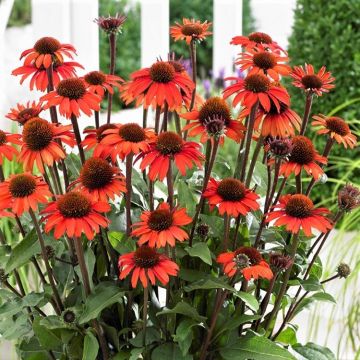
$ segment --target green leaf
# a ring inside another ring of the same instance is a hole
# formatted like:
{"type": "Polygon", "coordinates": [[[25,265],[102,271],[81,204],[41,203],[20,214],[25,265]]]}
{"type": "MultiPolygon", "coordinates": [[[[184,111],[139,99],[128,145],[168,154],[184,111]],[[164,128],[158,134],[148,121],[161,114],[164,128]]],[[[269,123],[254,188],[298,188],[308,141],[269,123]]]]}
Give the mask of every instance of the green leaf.
{"type": "Polygon", "coordinates": [[[35,319],[32,325],[34,332],[38,339],[40,344],[46,349],[50,350],[55,349],[61,347],[63,343],[58,331],[55,330],[51,330],[40,324],[40,318],[35,318],[35,319]]]}
{"type": "MultiPolygon", "coordinates": [[[[146,332],[146,345],[149,345],[160,340],[161,336],[158,330],[154,327],[147,327],[146,332]]],[[[130,343],[134,346],[139,348],[143,346],[143,330],[142,330],[137,333],[137,334],[135,338],[129,340],[130,343]]]]}
{"type": "Polygon", "coordinates": [[[84,339],[84,343],[82,360],[95,360],[97,357],[99,346],[97,339],[91,331],[87,331],[86,335],[84,339]]]}
{"type": "Polygon", "coordinates": [[[86,300],[84,310],[81,316],[78,323],[83,324],[97,317],[103,309],[119,301],[124,294],[124,292],[118,287],[108,282],[102,282],[94,288],[92,293],[86,300]]]}
{"type": "Polygon", "coordinates": [[[161,311],[157,313],[157,316],[161,315],[172,314],[181,314],[195,320],[195,321],[200,322],[198,323],[203,322],[207,320],[206,317],[200,316],[195,308],[185,302],[180,302],[176,304],[176,306],[172,309],[168,309],[161,311]]]}
{"type": "Polygon", "coordinates": [[[127,237],[125,233],[115,231],[111,231],[110,233],[109,231],[109,240],[112,246],[118,253],[122,254],[134,251],[136,247],[136,244],[133,238],[127,237]]]}
{"type": "Polygon", "coordinates": [[[225,289],[230,291],[234,293],[235,289],[226,283],[222,280],[218,278],[212,277],[210,278],[202,279],[184,287],[185,292],[189,292],[200,289],[225,289]]]}
{"type": "MultiPolygon", "coordinates": [[[[93,288],[93,284],[92,277],[94,270],[96,259],[96,258],[92,250],[88,247],[87,247],[84,252],[84,256],[87,270],[88,270],[89,280],[91,289],[93,288]]],[[[79,265],[78,265],[74,268],[74,269],[81,280],[83,283],[81,270],[79,265]]],[[[81,241],[81,239],[77,239],[76,241],[81,241]]]]}
{"type": "Polygon", "coordinates": [[[320,283],[318,278],[314,276],[310,276],[307,280],[302,280],[301,283],[302,287],[307,291],[317,291],[321,289],[322,287],[321,283],[320,283]]]}
{"type": "Polygon", "coordinates": [[[308,360],[336,360],[335,356],[329,348],[320,346],[311,342],[310,342],[305,345],[297,344],[291,347],[298,353],[302,355],[301,356],[308,360]]]}
{"type": "Polygon", "coordinates": [[[292,345],[297,343],[296,331],[293,328],[289,327],[284,330],[277,336],[276,341],[286,345],[292,345]]]}
{"type": "Polygon", "coordinates": [[[256,360],[296,360],[296,358],[292,355],[285,349],[278,346],[270,340],[264,337],[258,336],[251,332],[249,332],[243,337],[239,338],[233,343],[228,345],[220,350],[220,353],[224,360],[249,360],[247,359],[256,360]]]}
{"type": "Polygon", "coordinates": [[[171,343],[165,343],[154,349],[151,355],[151,359],[154,360],[192,360],[194,356],[190,355],[182,355],[181,351],[177,344],[171,343]]]}
{"type": "Polygon", "coordinates": [[[199,325],[191,319],[187,318],[187,319],[182,320],[176,330],[176,334],[173,336],[174,342],[175,340],[178,344],[183,356],[185,356],[188,352],[193,340],[193,334],[192,327],[199,325]]]}
{"type": "Polygon", "coordinates": [[[189,185],[187,184],[183,181],[179,180],[177,183],[178,196],[179,206],[187,209],[187,213],[191,215],[195,213],[195,207],[197,202],[194,193],[194,191],[189,191],[189,185]]]}
{"type": "Polygon", "coordinates": [[[239,291],[238,292],[234,292],[234,295],[238,297],[242,300],[243,300],[246,305],[252,310],[256,312],[259,308],[259,304],[256,298],[251,294],[245,292],[239,291]]]}
{"type": "Polygon", "coordinates": [[[24,308],[30,306],[35,306],[39,304],[44,298],[44,294],[42,293],[35,293],[33,292],[21,298],[14,298],[13,300],[4,302],[0,307],[0,315],[5,315],[8,317],[18,313],[24,308]]]}
{"type": "Polygon", "coordinates": [[[312,303],[316,301],[321,301],[330,302],[336,304],[336,300],[330,294],[321,292],[318,292],[311,296],[311,297],[303,299],[295,310],[293,315],[292,318],[296,316],[299,313],[305,308],[309,308],[312,303]]]}
{"type": "Polygon", "coordinates": [[[7,273],[11,272],[11,271],[20,267],[27,263],[32,256],[41,252],[40,245],[34,228],[12,249],[11,254],[5,268],[7,273]]]}
{"type": "Polygon", "coordinates": [[[191,247],[186,247],[185,250],[190,256],[194,257],[198,257],[204,262],[209,265],[212,265],[212,260],[211,253],[207,245],[203,242],[200,242],[195,244],[191,247]]]}

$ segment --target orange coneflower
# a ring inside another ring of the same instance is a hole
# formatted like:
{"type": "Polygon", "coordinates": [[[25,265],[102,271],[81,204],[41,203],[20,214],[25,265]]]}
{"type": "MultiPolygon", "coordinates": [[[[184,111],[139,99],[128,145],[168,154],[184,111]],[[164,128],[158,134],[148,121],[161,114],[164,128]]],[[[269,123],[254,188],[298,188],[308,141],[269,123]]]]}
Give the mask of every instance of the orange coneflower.
{"type": "Polygon", "coordinates": [[[127,85],[124,91],[126,91],[126,97],[134,99],[138,97],[143,97],[142,102],[144,107],[147,108],[155,103],[158,106],[163,106],[166,102],[171,110],[182,106],[184,96],[185,97],[190,98],[195,85],[188,76],[180,72],[176,72],[173,65],[165,61],[158,61],[149,68],[143,68],[131,74],[131,80],[127,85]]]}
{"type": "Polygon", "coordinates": [[[228,178],[218,181],[211,177],[209,183],[203,195],[207,199],[211,208],[218,206],[218,209],[221,216],[225,214],[236,217],[240,215],[246,216],[249,212],[258,210],[260,208],[256,200],[260,198],[256,193],[251,190],[246,188],[244,184],[235,178],[228,178]]]}
{"type": "Polygon", "coordinates": [[[69,56],[67,57],[73,58],[73,54],[77,54],[75,48],[70,44],[61,44],[57,39],[50,37],[42,37],[35,43],[33,48],[23,51],[21,55],[20,60],[25,56],[24,65],[27,66],[33,64],[39,69],[42,65],[45,69],[50,67],[53,62],[59,61],[60,63],[64,61],[64,56],[69,56]]]}
{"type": "Polygon", "coordinates": [[[10,111],[6,116],[6,118],[8,118],[19,123],[20,125],[24,125],[26,122],[32,118],[40,116],[38,115],[43,111],[42,104],[43,103],[34,101],[31,103],[29,100],[25,105],[18,103],[16,108],[11,108],[10,111]]]}
{"type": "Polygon", "coordinates": [[[169,275],[176,276],[179,270],[178,265],[166,256],[157,252],[155,249],[147,246],[141,246],[136,251],[126,254],[120,256],[118,263],[120,273],[119,278],[122,280],[128,276],[132,271],[131,283],[132,287],[136,288],[139,278],[144,288],[148,286],[149,281],[154,286],[157,278],[161,284],[166,285],[169,281],[169,275]]]}
{"type": "MultiPolygon", "coordinates": [[[[46,91],[49,84],[47,75],[46,70],[43,66],[38,68],[33,64],[26,66],[22,66],[13,70],[11,75],[22,75],[20,82],[21,85],[31,74],[32,75],[29,84],[30,90],[36,89],[43,92],[46,91]]],[[[81,68],[85,68],[77,62],[57,62],[53,64],[53,83],[56,87],[61,80],[73,77],[76,75],[76,67],[81,68]]]]}
{"type": "Polygon", "coordinates": [[[348,124],[341,118],[332,116],[328,117],[322,114],[313,116],[313,119],[316,119],[312,123],[313,126],[319,126],[323,127],[316,132],[319,134],[328,134],[332,138],[336,140],[339,144],[343,144],[345,148],[349,147],[353,149],[357,142],[356,135],[352,134],[348,124]]]}
{"type": "Polygon", "coordinates": [[[234,94],[236,94],[233,100],[233,107],[240,103],[248,109],[251,109],[254,104],[258,102],[263,107],[265,111],[269,111],[271,107],[272,102],[277,109],[280,110],[280,103],[284,103],[285,105],[289,105],[290,97],[285,89],[270,82],[269,78],[261,74],[247,75],[245,79],[235,78],[228,78],[225,80],[235,80],[236,82],[225,89],[223,93],[225,99],[234,94]]]}
{"type": "Polygon", "coordinates": [[[83,78],[88,89],[92,92],[99,95],[99,96],[103,97],[106,90],[110,94],[114,93],[113,87],[120,88],[120,82],[125,82],[120,76],[106,74],[100,71],[93,71],[86,74],[83,78]]]}
{"type": "Polygon", "coordinates": [[[242,274],[247,281],[252,279],[264,278],[269,280],[273,278],[273,274],[268,263],[264,260],[259,252],[255,248],[251,247],[247,247],[243,246],[234,251],[220,254],[217,258],[217,262],[223,265],[223,271],[228,277],[232,277],[237,274],[242,274]]]}
{"type": "Polygon", "coordinates": [[[262,32],[255,32],[251,33],[247,36],[237,36],[233,37],[230,43],[231,44],[236,45],[240,45],[247,49],[253,49],[259,47],[259,46],[270,49],[275,51],[278,50],[283,51],[281,52],[286,53],[277,43],[273,41],[271,37],[267,34],[262,32]]]}
{"type": "Polygon", "coordinates": [[[3,161],[3,157],[6,157],[10,162],[15,156],[19,155],[17,149],[12,145],[20,145],[22,144],[21,139],[21,135],[8,133],[1,130],[0,131],[0,165],[2,165],[3,161]]]}
{"type": "Polygon", "coordinates": [[[202,41],[208,36],[212,34],[208,30],[212,23],[207,21],[203,22],[203,23],[199,20],[183,18],[181,25],[176,21],[175,25],[170,27],[170,34],[172,38],[176,41],[181,40],[185,40],[188,45],[193,40],[202,41]]]}
{"type": "Polygon", "coordinates": [[[113,167],[105,160],[100,158],[92,157],[85,162],[80,173],[79,179],[73,182],[72,184],[76,184],[80,191],[97,201],[108,201],[108,199],[113,199],[126,191],[125,178],[117,167],[113,167]]]}
{"type": "Polygon", "coordinates": [[[54,237],[57,239],[66,233],[70,237],[80,237],[83,232],[86,236],[91,241],[94,237],[94,233],[99,233],[101,227],[106,228],[109,224],[109,220],[99,213],[110,212],[110,205],[106,202],[97,201],[90,198],[90,197],[79,192],[73,191],[61,196],[55,201],[50,203],[41,213],[46,215],[42,220],[46,222],[45,227],[45,232],[48,233],[54,228],[54,237]]]}
{"type": "Polygon", "coordinates": [[[171,246],[175,246],[175,241],[177,240],[182,242],[190,236],[180,227],[188,224],[192,222],[192,218],[187,215],[185,208],[170,209],[170,205],[166,203],[161,203],[156,210],[143,212],[140,217],[141,222],[136,223],[132,226],[136,227],[132,232],[131,236],[139,237],[138,244],[141,245],[148,243],[147,245],[151,247],[165,247],[167,243],[171,246]]]}
{"type": "Polygon", "coordinates": [[[103,131],[102,135],[104,135],[103,139],[100,142],[101,145],[106,146],[112,148],[112,157],[115,155],[115,158],[112,158],[114,162],[117,154],[123,160],[129,153],[138,154],[149,150],[149,143],[155,138],[155,134],[152,129],[144,129],[136,123],[130,123],[126,124],[119,124],[114,128],[107,129],[103,131]]]}
{"type": "Polygon", "coordinates": [[[23,163],[26,170],[32,170],[35,162],[40,173],[44,173],[44,164],[51,166],[57,161],[66,157],[64,149],[58,144],[57,140],[60,140],[64,143],[72,147],[76,144],[73,133],[71,132],[72,126],[56,125],[40,118],[33,118],[26,122],[23,128],[22,137],[23,143],[19,157],[19,161],[23,163]]]}
{"type": "MultiPolygon", "coordinates": [[[[229,107],[225,100],[219,97],[211,97],[199,106],[198,110],[194,110],[190,112],[181,114],[180,116],[191,122],[182,129],[185,130],[189,130],[188,136],[192,137],[200,135],[200,140],[202,143],[209,139],[209,137],[216,135],[224,135],[238,142],[242,139],[243,134],[246,129],[241,123],[240,121],[232,119],[231,112],[229,107]],[[218,127],[214,126],[218,124],[218,127]]],[[[220,141],[224,141],[222,136],[220,141]]]]}
{"type": "Polygon", "coordinates": [[[336,85],[330,83],[335,81],[330,72],[326,72],[326,67],[322,66],[317,75],[314,70],[313,65],[309,64],[305,64],[305,68],[302,66],[295,66],[290,76],[294,79],[293,85],[297,87],[314,93],[320,97],[323,93],[329,92],[336,85]]]}
{"type": "Polygon", "coordinates": [[[104,132],[109,129],[117,129],[117,126],[114,124],[105,124],[96,129],[85,129],[84,132],[86,135],[82,142],[83,148],[87,151],[93,150],[93,157],[99,157],[103,159],[108,159],[109,157],[112,161],[116,161],[117,153],[113,145],[109,145],[101,144],[101,140],[108,135],[104,134],[104,132]]]}
{"type": "Polygon", "coordinates": [[[199,151],[200,147],[198,143],[185,141],[177,134],[171,131],[162,133],[157,137],[156,141],[150,144],[150,150],[139,155],[144,158],[140,164],[140,168],[143,172],[148,165],[149,167],[149,171],[148,175],[150,180],[154,181],[158,178],[161,182],[165,177],[173,159],[175,164],[184,177],[186,174],[186,170],[191,168],[195,165],[201,168],[201,163],[205,156],[199,151]]]}
{"type": "Polygon", "coordinates": [[[278,81],[280,79],[279,75],[287,76],[291,71],[291,67],[283,63],[288,62],[289,58],[280,56],[272,52],[268,51],[261,47],[249,50],[245,53],[241,53],[239,58],[236,60],[235,64],[240,65],[240,69],[243,71],[249,70],[248,75],[257,74],[269,75],[273,80],[278,81]]]}
{"type": "Polygon", "coordinates": [[[35,176],[29,173],[12,175],[6,180],[0,184],[0,208],[11,208],[13,213],[20,217],[25,212],[29,211],[30,207],[33,211],[37,211],[38,205],[40,203],[48,203],[47,197],[52,195],[48,188],[48,186],[41,177],[35,176]]]}
{"type": "Polygon", "coordinates": [[[55,90],[43,96],[41,100],[45,102],[44,108],[47,109],[53,106],[59,105],[59,113],[69,119],[73,114],[76,118],[80,116],[80,111],[84,113],[88,116],[91,116],[93,110],[98,111],[100,110],[101,97],[89,91],[86,87],[84,81],[78,78],[68,78],[60,81],[55,90]]]}
{"type": "Polygon", "coordinates": [[[292,173],[298,176],[303,168],[306,171],[308,175],[313,176],[315,180],[318,180],[323,173],[324,173],[322,169],[316,162],[326,164],[327,160],[324,156],[319,155],[310,139],[304,136],[299,135],[292,138],[292,148],[291,153],[287,162],[282,163],[279,174],[288,177],[292,173]]]}
{"type": "Polygon", "coordinates": [[[0,218],[6,217],[10,217],[12,218],[16,216],[14,214],[7,211],[3,209],[0,209],[0,218]]]}
{"type": "Polygon", "coordinates": [[[281,226],[286,225],[286,230],[293,233],[298,233],[301,228],[306,236],[312,236],[312,227],[324,233],[333,227],[331,223],[325,216],[331,212],[325,208],[315,208],[313,203],[310,198],[302,194],[295,194],[293,195],[289,194],[281,197],[278,204],[274,205],[275,210],[269,212],[266,218],[266,222],[270,222],[276,220],[274,223],[275,226],[281,226]]]}

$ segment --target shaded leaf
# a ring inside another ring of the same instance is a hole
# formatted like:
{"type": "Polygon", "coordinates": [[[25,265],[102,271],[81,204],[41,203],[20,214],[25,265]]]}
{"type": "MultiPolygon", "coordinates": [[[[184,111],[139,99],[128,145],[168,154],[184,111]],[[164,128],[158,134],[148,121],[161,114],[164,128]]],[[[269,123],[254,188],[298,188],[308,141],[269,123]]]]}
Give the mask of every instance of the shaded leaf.
{"type": "Polygon", "coordinates": [[[194,358],[190,355],[187,355],[183,356],[180,349],[177,344],[171,343],[165,343],[154,349],[152,353],[151,358],[153,360],[191,360],[194,358]]]}
{"type": "Polygon", "coordinates": [[[207,245],[203,242],[198,242],[200,243],[196,243],[191,247],[186,247],[185,250],[190,256],[194,257],[198,257],[204,262],[209,265],[212,265],[212,260],[211,253],[207,245]]]}
{"type": "Polygon", "coordinates": [[[172,314],[181,314],[188,317],[200,322],[206,321],[206,317],[200,316],[195,308],[193,307],[189,304],[185,302],[180,302],[176,304],[176,306],[172,309],[166,309],[157,313],[157,316],[161,315],[172,314]]]}
{"type": "Polygon", "coordinates": [[[296,352],[302,355],[305,359],[310,360],[336,360],[335,356],[329,348],[318,345],[311,342],[310,342],[305,345],[297,344],[291,347],[296,351],[296,352]]]}
{"type": "Polygon", "coordinates": [[[87,331],[86,335],[84,339],[83,355],[82,359],[85,360],[95,360],[97,357],[99,346],[97,339],[91,331],[87,331]]]}

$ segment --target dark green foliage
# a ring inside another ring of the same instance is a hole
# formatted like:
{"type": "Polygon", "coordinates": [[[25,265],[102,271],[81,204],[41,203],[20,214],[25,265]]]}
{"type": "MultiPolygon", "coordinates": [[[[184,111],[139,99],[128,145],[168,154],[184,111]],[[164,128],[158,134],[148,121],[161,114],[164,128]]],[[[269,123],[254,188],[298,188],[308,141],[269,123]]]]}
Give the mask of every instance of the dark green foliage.
{"type": "Polygon", "coordinates": [[[22,26],[30,23],[31,21],[31,0],[15,0],[14,3],[12,11],[8,22],[8,27],[17,26],[22,26]]]}

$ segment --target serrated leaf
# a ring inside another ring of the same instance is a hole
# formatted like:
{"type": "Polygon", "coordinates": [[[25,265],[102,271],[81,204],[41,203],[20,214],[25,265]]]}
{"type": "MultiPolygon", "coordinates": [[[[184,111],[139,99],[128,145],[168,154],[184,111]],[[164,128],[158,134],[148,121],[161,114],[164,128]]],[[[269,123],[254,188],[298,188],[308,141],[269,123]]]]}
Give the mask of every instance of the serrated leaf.
{"type": "Polygon", "coordinates": [[[82,360],[95,360],[97,357],[99,346],[97,339],[91,331],[87,331],[86,335],[84,339],[84,343],[82,360]]]}
{"type": "Polygon", "coordinates": [[[157,316],[161,315],[172,314],[181,314],[195,320],[195,321],[199,322],[203,322],[207,320],[206,317],[200,316],[198,313],[196,309],[189,304],[185,302],[180,302],[176,304],[176,306],[172,309],[166,309],[157,313],[157,316]]]}
{"type": "Polygon", "coordinates": [[[289,352],[285,349],[278,346],[270,340],[264,337],[258,336],[251,332],[249,332],[243,337],[239,338],[234,342],[221,349],[220,348],[220,353],[224,360],[246,360],[250,359],[255,360],[296,360],[296,358],[289,352]]]}
{"type": "Polygon", "coordinates": [[[310,342],[305,345],[297,344],[291,347],[304,358],[307,360],[336,360],[335,356],[329,348],[318,345],[311,342],[310,342]]]}
{"type": "Polygon", "coordinates": [[[81,316],[78,323],[83,324],[91,320],[96,318],[102,310],[111,305],[121,300],[121,298],[125,293],[118,287],[112,284],[113,283],[103,282],[96,286],[93,291],[91,295],[86,299],[84,310],[81,316]]]}
{"type": "Polygon", "coordinates": [[[212,260],[211,253],[207,245],[203,242],[200,242],[195,244],[191,247],[186,247],[185,250],[190,256],[199,258],[204,262],[209,265],[212,265],[212,260]]]}

